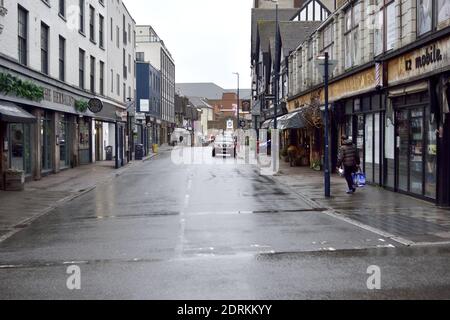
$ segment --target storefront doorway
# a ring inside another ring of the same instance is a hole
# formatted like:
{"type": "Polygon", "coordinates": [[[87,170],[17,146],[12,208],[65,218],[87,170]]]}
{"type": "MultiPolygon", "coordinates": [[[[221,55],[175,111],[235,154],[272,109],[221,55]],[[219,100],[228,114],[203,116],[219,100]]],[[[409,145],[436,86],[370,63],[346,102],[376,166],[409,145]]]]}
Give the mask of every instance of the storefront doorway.
{"type": "Polygon", "coordinates": [[[79,141],[78,145],[79,161],[80,165],[90,164],[91,160],[91,138],[90,140],[91,134],[91,120],[88,118],[79,118],[79,141]]]}
{"type": "Polygon", "coordinates": [[[8,124],[9,158],[9,168],[12,169],[24,171],[27,176],[30,176],[32,173],[32,154],[31,131],[31,124],[13,123],[8,124]]]}
{"type": "Polygon", "coordinates": [[[41,157],[41,172],[45,174],[51,172],[53,169],[53,148],[54,140],[53,135],[54,129],[52,125],[52,120],[53,114],[47,111],[43,113],[40,125],[41,126],[40,131],[40,135],[41,157]]]}
{"type": "Polygon", "coordinates": [[[60,115],[59,128],[59,137],[58,137],[60,161],[60,169],[65,169],[71,167],[71,156],[72,158],[71,149],[71,145],[72,137],[71,132],[72,132],[71,128],[71,124],[69,120],[69,116],[65,115],[60,115]]]}
{"type": "Polygon", "coordinates": [[[394,99],[396,126],[396,186],[397,190],[403,192],[421,196],[430,199],[436,199],[437,140],[436,133],[437,126],[435,117],[430,112],[430,108],[428,92],[424,92],[400,97],[394,99]]]}
{"type": "Polygon", "coordinates": [[[103,161],[103,148],[104,150],[103,141],[103,123],[96,120],[95,125],[95,160],[98,161],[103,161]]]}

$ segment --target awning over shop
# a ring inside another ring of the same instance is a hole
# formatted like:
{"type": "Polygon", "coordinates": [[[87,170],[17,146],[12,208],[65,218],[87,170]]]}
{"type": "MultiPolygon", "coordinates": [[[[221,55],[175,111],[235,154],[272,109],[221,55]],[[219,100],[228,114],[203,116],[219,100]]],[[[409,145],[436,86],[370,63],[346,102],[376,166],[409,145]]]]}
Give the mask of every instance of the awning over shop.
{"type": "Polygon", "coordinates": [[[36,118],[31,114],[24,110],[18,106],[12,103],[4,101],[0,101],[0,120],[5,122],[18,123],[32,123],[36,121],[36,118]]]}
{"type": "Polygon", "coordinates": [[[398,97],[403,95],[416,93],[428,90],[428,82],[424,81],[413,85],[402,87],[398,89],[395,89],[389,90],[389,98],[391,98],[398,97]]]}
{"type": "Polygon", "coordinates": [[[266,129],[273,128],[273,119],[271,119],[266,121],[261,125],[261,129],[266,129]]]}
{"type": "Polygon", "coordinates": [[[278,119],[278,124],[279,122],[278,128],[282,130],[289,129],[298,129],[306,127],[306,123],[302,116],[301,116],[299,111],[298,111],[288,114],[287,114],[279,118],[278,119]]]}

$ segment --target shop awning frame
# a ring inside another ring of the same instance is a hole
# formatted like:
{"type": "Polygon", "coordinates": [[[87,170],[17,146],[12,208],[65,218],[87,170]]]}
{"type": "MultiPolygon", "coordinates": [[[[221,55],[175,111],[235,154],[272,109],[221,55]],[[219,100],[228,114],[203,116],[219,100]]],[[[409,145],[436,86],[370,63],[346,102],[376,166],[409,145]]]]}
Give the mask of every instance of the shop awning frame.
{"type": "Polygon", "coordinates": [[[290,113],[278,118],[279,125],[279,129],[283,130],[288,129],[301,129],[306,127],[306,123],[304,119],[300,114],[300,111],[295,111],[297,112],[290,113]]]}
{"type": "Polygon", "coordinates": [[[36,117],[26,111],[17,105],[13,103],[4,101],[0,101],[0,121],[12,123],[36,123],[36,117]]]}

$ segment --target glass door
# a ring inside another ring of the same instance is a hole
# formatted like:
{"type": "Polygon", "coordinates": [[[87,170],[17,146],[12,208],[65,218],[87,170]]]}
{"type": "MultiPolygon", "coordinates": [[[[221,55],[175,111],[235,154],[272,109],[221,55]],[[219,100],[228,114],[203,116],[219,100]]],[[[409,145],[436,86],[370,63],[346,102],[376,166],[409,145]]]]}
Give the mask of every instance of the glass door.
{"type": "Polygon", "coordinates": [[[424,130],[423,129],[423,108],[419,107],[410,110],[410,140],[411,144],[409,149],[410,157],[409,155],[410,163],[410,177],[409,190],[411,193],[423,195],[423,159],[424,161],[423,152],[424,148],[423,147],[424,130]]]}
{"type": "Polygon", "coordinates": [[[59,124],[59,139],[60,161],[60,168],[62,169],[66,168],[70,166],[70,160],[71,156],[70,147],[70,142],[71,138],[70,133],[70,124],[68,121],[67,116],[61,114],[61,118],[59,124]]]}
{"type": "Polygon", "coordinates": [[[31,125],[27,124],[12,123],[8,125],[9,131],[8,133],[10,146],[9,148],[10,152],[9,157],[9,167],[12,169],[20,170],[24,171],[26,175],[31,175],[32,168],[31,167],[31,125]]]}
{"type": "MultiPolygon", "coordinates": [[[[398,190],[423,196],[425,194],[424,190],[425,170],[425,159],[426,153],[425,147],[424,106],[417,107],[400,110],[396,112],[397,124],[397,186],[398,190]]],[[[431,171],[434,171],[433,163],[430,167],[431,171]]]]}
{"type": "Polygon", "coordinates": [[[409,111],[405,109],[396,112],[397,140],[397,157],[398,161],[397,170],[397,186],[400,191],[408,192],[409,176],[409,162],[408,158],[409,152],[409,111]]]}
{"type": "Polygon", "coordinates": [[[51,171],[53,167],[52,154],[53,149],[52,146],[53,144],[51,119],[52,115],[46,112],[45,112],[41,120],[41,135],[40,139],[41,145],[41,166],[43,172],[47,172],[51,171]]]}

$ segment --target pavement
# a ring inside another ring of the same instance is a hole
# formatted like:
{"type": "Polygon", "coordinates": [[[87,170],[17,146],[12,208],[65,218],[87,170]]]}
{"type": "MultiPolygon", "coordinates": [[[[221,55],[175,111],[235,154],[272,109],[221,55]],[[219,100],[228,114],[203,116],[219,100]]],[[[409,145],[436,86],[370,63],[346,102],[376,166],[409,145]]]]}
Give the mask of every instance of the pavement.
{"type": "MultiPolygon", "coordinates": [[[[27,226],[39,217],[48,213],[67,202],[71,201],[82,195],[91,191],[101,184],[109,182],[116,177],[122,174],[132,167],[142,165],[142,161],[133,161],[126,166],[116,170],[114,161],[103,161],[92,164],[81,166],[50,175],[38,181],[27,182],[25,186],[25,190],[21,192],[16,192],[0,191],[0,242],[6,239],[27,226]]],[[[149,160],[158,155],[153,153],[143,159],[144,162],[149,160]]],[[[171,150],[171,147],[163,146],[160,150],[161,153],[171,150]]]]}
{"type": "Polygon", "coordinates": [[[332,175],[332,198],[325,198],[324,193],[323,172],[318,172],[306,167],[290,167],[288,163],[282,162],[280,166],[280,173],[273,178],[279,182],[289,187],[314,207],[326,208],[328,213],[338,218],[378,233],[406,245],[450,244],[450,210],[437,207],[432,203],[406,195],[393,192],[380,187],[368,185],[363,188],[359,188],[354,195],[346,195],[347,186],[345,180],[337,175],[332,175]]]}
{"type": "Polygon", "coordinates": [[[450,245],[409,246],[329,214],[328,207],[319,208],[316,197],[308,199],[300,194],[294,184],[279,180],[283,175],[273,177],[261,175],[256,166],[239,164],[233,159],[211,159],[211,148],[189,148],[184,155],[182,149],[164,153],[152,160],[130,168],[109,183],[100,184],[93,190],[55,208],[0,243],[0,299],[236,299],[240,300],[283,299],[450,299],[450,245]],[[80,271],[80,290],[72,290],[67,286],[69,266],[77,266],[80,271]],[[381,272],[381,289],[372,291],[368,286],[369,272],[375,265],[381,272]]]}

